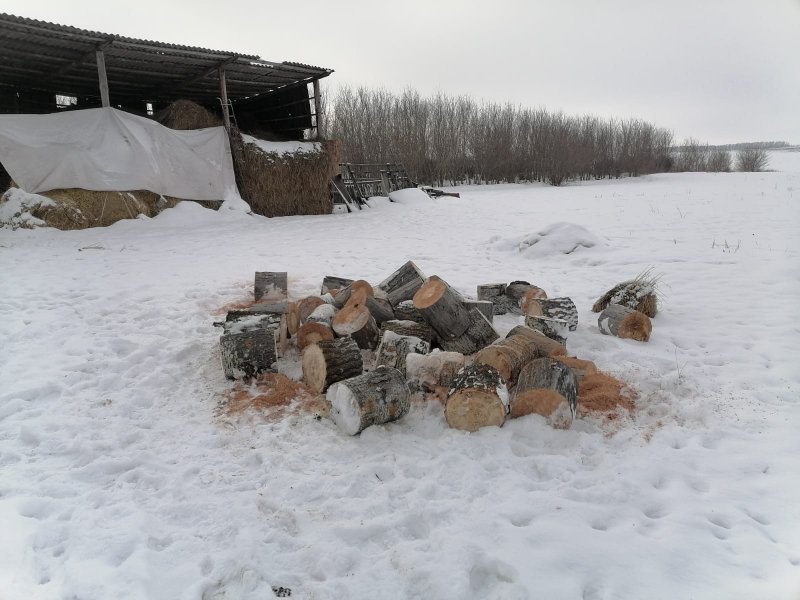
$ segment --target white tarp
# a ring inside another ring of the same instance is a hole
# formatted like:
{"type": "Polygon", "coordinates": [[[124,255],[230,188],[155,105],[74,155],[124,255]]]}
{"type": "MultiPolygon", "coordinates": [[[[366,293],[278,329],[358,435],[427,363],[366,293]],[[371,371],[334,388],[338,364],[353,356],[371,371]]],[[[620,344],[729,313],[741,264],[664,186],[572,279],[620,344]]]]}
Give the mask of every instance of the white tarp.
{"type": "Polygon", "coordinates": [[[99,191],[145,190],[182,199],[203,200],[221,200],[238,196],[227,134],[223,127],[181,131],[169,129],[151,120],[110,108],[91,109],[41,115],[0,115],[0,161],[20,189],[33,193],[63,188],[80,188],[99,191]]]}

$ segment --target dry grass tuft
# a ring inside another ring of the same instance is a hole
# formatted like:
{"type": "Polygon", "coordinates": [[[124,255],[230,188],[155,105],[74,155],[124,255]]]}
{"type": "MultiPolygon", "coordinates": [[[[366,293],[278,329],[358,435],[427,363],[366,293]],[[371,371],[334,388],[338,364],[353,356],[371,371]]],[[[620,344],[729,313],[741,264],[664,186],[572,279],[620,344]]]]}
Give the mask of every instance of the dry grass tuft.
{"type": "Polygon", "coordinates": [[[158,122],[169,128],[177,130],[204,129],[203,128],[222,126],[222,119],[218,116],[210,112],[200,105],[188,100],[177,100],[161,111],[156,116],[158,122]]]}
{"type": "Polygon", "coordinates": [[[619,304],[639,311],[651,318],[655,317],[658,309],[660,294],[658,287],[660,276],[653,274],[652,268],[646,270],[633,279],[617,284],[600,297],[592,307],[592,311],[596,313],[602,312],[609,304],[619,304]]]}
{"type": "Polygon", "coordinates": [[[174,207],[180,200],[162,196],[149,191],[113,192],[91,191],[77,188],[50,190],[40,194],[53,200],[57,206],[41,206],[32,211],[33,216],[43,220],[48,226],[63,230],[69,230],[108,226],[120,220],[134,218],[141,214],[152,217],[167,208],[174,207]]]}
{"type": "Polygon", "coordinates": [[[328,181],[338,168],[341,153],[339,143],[323,141],[321,151],[288,154],[266,153],[253,144],[245,144],[238,132],[231,135],[231,146],[235,167],[238,187],[241,195],[250,205],[254,213],[269,217],[314,214],[329,214],[332,208],[328,181]]]}
{"type": "Polygon", "coordinates": [[[324,396],[315,393],[302,383],[296,382],[279,372],[260,375],[249,384],[238,382],[228,395],[226,409],[227,414],[240,414],[245,411],[252,410],[263,412],[269,419],[278,420],[291,414],[308,413],[323,416],[328,415],[328,407],[324,396]]]}

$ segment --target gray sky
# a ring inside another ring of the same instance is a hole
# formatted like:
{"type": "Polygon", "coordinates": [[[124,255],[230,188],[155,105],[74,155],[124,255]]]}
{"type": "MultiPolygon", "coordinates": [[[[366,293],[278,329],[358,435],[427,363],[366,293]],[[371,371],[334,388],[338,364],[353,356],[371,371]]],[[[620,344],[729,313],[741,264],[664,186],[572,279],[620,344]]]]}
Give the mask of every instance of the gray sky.
{"type": "Polygon", "coordinates": [[[3,0],[0,10],[12,14],[129,36],[255,54],[272,61],[292,60],[336,69],[326,82],[331,88],[343,83],[381,86],[398,91],[410,86],[425,94],[440,91],[483,99],[603,116],[640,117],[673,130],[678,140],[690,135],[711,143],[782,139],[800,145],[800,0],[406,0],[399,2],[344,0],[269,1],[141,0],[117,4],[84,0],[3,0]]]}

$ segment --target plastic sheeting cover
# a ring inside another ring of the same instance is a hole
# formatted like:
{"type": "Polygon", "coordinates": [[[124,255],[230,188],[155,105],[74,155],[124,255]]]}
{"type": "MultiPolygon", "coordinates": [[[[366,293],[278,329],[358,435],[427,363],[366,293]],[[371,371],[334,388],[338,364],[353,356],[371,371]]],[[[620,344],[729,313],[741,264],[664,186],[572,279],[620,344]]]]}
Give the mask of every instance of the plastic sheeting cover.
{"type": "Polygon", "coordinates": [[[154,121],[109,107],[41,115],[0,115],[0,161],[20,188],[33,194],[63,188],[79,188],[98,191],[146,190],[182,199],[201,200],[221,200],[239,196],[236,187],[228,136],[223,127],[178,131],[167,128],[154,121]]]}

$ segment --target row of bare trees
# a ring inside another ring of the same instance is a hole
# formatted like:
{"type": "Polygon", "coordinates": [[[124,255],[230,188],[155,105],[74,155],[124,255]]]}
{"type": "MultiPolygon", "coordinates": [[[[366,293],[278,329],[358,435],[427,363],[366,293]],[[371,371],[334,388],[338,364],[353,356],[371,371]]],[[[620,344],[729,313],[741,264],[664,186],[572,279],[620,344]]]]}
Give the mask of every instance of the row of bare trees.
{"type": "Polygon", "coordinates": [[[671,170],[673,137],[671,132],[639,119],[603,119],[592,115],[576,116],[508,104],[482,103],[465,96],[451,96],[441,93],[426,98],[410,89],[396,95],[383,89],[341,87],[326,103],[327,138],[342,140],[345,161],[356,163],[401,162],[419,181],[431,184],[490,183],[541,180],[557,186],[570,179],[607,178],[671,170]]]}
{"type": "Polygon", "coordinates": [[[692,138],[687,138],[681,146],[675,148],[673,154],[673,166],[672,170],[680,172],[729,172],[734,168],[739,171],[754,172],[763,171],[768,165],[768,155],[766,149],[756,144],[738,144],[742,147],[736,152],[735,161],[727,147],[705,145],[692,138]]]}

